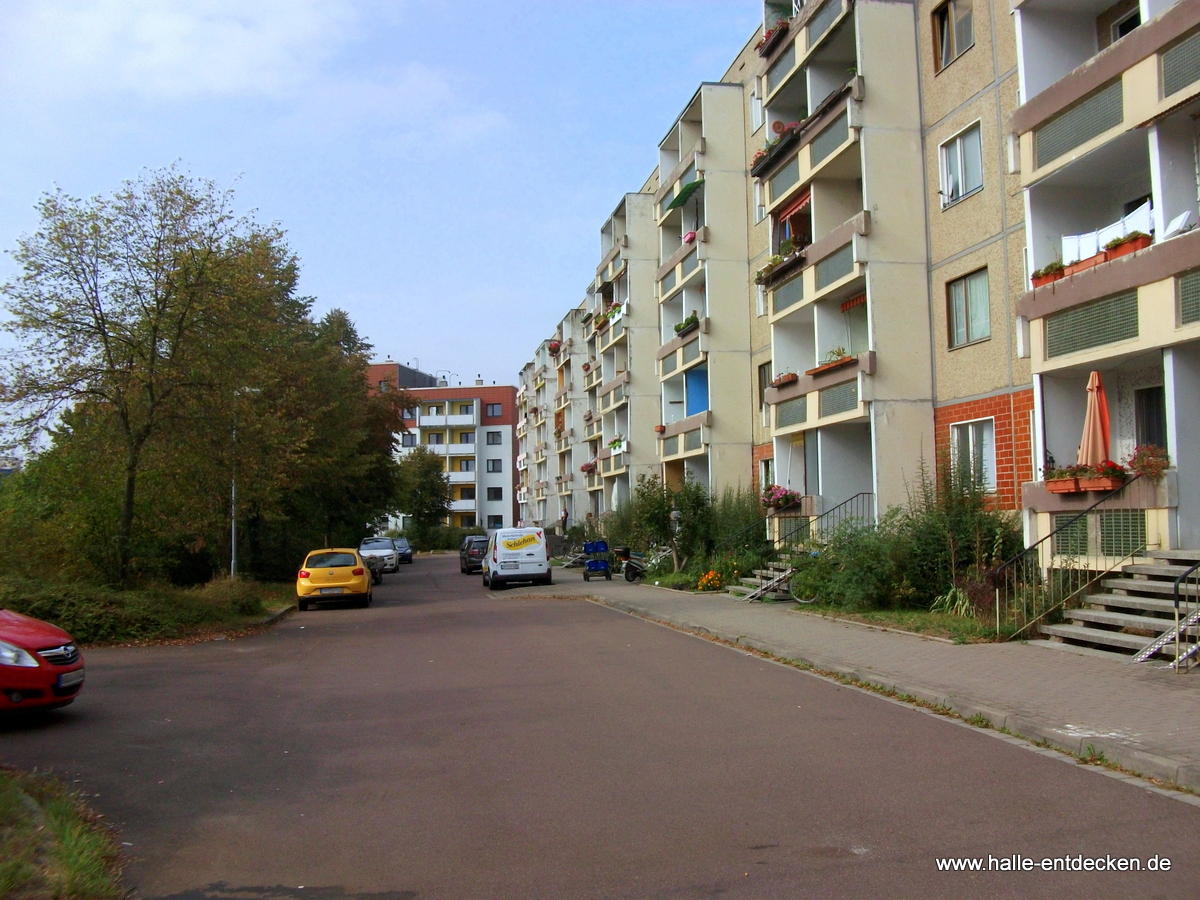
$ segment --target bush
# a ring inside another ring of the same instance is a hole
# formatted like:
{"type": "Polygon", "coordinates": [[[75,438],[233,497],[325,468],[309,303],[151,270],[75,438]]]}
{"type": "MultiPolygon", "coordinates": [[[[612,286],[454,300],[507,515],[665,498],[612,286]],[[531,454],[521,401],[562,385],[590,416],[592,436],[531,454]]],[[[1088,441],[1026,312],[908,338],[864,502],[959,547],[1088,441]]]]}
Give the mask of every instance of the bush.
{"type": "Polygon", "coordinates": [[[405,532],[388,532],[397,537],[406,537],[410,542],[414,550],[426,551],[439,550],[458,550],[464,538],[469,535],[485,535],[486,531],[482,528],[463,528],[455,526],[440,525],[435,528],[429,529],[419,532],[415,531],[405,532]]]}

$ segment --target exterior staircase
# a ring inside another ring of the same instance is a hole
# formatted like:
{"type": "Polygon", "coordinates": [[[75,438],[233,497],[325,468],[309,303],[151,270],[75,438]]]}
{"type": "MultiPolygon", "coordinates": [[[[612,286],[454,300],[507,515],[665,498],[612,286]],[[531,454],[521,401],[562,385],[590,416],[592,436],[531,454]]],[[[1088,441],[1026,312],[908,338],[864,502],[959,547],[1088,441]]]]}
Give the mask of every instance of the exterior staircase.
{"type": "MultiPolygon", "coordinates": [[[[1060,624],[1038,626],[1040,632],[1051,640],[1132,657],[1138,655],[1157,639],[1171,637],[1156,651],[1159,657],[1169,660],[1174,658],[1175,613],[1173,599],[1175,580],[1200,560],[1200,550],[1163,550],[1146,552],[1144,561],[1123,566],[1120,577],[1104,578],[1083,599],[1084,607],[1063,612],[1066,620],[1060,624]]],[[[1180,591],[1194,604],[1200,596],[1200,590],[1193,581],[1181,584],[1180,591]]]]}
{"type": "Polygon", "coordinates": [[[777,561],[767,562],[766,568],[753,570],[752,577],[746,576],[740,577],[737,584],[726,585],[726,595],[733,599],[742,600],[777,601],[790,601],[794,599],[786,581],[772,590],[765,591],[760,596],[756,596],[764,586],[777,579],[790,569],[790,564],[785,557],[777,561]]]}

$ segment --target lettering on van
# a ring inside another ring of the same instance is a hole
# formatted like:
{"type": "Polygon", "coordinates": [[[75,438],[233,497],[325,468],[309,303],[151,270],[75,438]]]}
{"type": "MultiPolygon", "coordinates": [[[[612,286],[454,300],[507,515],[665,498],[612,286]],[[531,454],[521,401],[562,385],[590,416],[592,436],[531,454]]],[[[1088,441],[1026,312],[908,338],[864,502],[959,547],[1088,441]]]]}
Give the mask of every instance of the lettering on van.
{"type": "Polygon", "coordinates": [[[529,534],[513,539],[507,539],[502,541],[503,547],[508,550],[518,550],[539,543],[539,536],[535,534],[529,534]]]}

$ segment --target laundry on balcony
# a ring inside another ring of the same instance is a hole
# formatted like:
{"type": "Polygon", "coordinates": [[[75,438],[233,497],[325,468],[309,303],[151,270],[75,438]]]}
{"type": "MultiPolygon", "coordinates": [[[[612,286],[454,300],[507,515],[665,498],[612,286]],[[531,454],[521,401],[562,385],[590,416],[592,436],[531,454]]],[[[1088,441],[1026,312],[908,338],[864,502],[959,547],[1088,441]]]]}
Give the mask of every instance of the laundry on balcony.
{"type": "Polygon", "coordinates": [[[1064,235],[1062,239],[1062,260],[1068,264],[1096,256],[1110,242],[1134,232],[1153,233],[1152,204],[1148,201],[1116,222],[1095,231],[1072,235],[1064,235]]]}

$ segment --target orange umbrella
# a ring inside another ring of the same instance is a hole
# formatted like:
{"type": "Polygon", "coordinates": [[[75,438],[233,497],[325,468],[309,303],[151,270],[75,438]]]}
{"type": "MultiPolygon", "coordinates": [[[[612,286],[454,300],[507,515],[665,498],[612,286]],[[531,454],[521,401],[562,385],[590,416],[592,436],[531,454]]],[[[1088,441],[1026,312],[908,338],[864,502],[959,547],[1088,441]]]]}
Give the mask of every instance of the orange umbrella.
{"type": "Polygon", "coordinates": [[[1078,452],[1077,464],[1094,466],[1109,459],[1110,447],[1110,422],[1106,396],[1100,373],[1096,371],[1091,371],[1087,387],[1088,395],[1082,439],[1078,452]]]}

